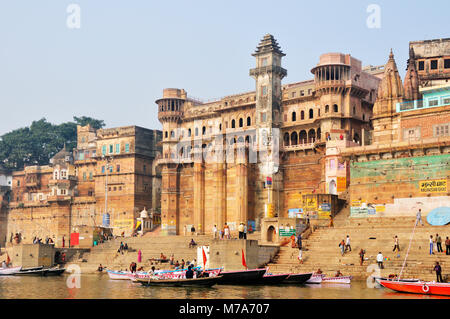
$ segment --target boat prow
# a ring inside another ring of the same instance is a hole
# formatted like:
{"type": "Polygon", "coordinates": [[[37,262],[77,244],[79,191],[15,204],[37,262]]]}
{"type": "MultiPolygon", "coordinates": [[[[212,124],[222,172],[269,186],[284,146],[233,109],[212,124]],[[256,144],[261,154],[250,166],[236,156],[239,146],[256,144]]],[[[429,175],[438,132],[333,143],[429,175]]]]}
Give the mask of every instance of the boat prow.
{"type": "Polygon", "coordinates": [[[19,272],[23,268],[20,266],[18,267],[2,268],[0,268],[0,275],[13,275],[19,272]]]}
{"type": "Polygon", "coordinates": [[[235,284],[239,285],[248,284],[256,284],[261,281],[261,279],[266,272],[266,268],[262,269],[256,269],[237,271],[231,271],[221,272],[220,275],[221,279],[218,282],[218,284],[235,284]]]}

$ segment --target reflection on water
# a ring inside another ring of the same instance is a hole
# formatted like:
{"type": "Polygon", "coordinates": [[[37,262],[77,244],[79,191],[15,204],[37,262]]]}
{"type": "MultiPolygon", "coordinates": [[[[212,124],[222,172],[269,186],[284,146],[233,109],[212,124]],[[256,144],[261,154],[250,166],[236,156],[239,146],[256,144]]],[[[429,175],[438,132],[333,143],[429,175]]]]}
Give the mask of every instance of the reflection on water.
{"type": "Polygon", "coordinates": [[[107,274],[87,274],[81,276],[81,287],[69,289],[66,283],[68,276],[44,277],[0,276],[0,299],[11,299],[15,298],[32,299],[60,299],[71,298],[94,299],[224,299],[376,299],[443,298],[433,296],[404,294],[398,293],[385,289],[368,288],[365,281],[356,281],[349,285],[341,284],[295,285],[273,286],[238,286],[218,285],[208,288],[162,287],[145,287],[127,280],[110,280],[107,274]]]}

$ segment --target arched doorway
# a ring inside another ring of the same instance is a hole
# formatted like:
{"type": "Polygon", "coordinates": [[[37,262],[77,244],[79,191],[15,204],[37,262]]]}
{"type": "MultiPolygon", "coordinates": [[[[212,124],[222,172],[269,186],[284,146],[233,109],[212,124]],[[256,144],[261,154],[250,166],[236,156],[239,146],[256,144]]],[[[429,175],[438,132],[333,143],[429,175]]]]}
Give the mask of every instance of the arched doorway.
{"type": "Polygon", "coordinates": [[[336,195],[337,193],[337,189],[335,180],[331,180],[329,184],[329,194],[332,194],[336,195]]]}
{"type": "Polygon", "coordinates": [[[274,226],[270,226],[267,231],[267,241],[269,242],[273,242],[274,240],[275,233],[275,229],[274,226]]]}

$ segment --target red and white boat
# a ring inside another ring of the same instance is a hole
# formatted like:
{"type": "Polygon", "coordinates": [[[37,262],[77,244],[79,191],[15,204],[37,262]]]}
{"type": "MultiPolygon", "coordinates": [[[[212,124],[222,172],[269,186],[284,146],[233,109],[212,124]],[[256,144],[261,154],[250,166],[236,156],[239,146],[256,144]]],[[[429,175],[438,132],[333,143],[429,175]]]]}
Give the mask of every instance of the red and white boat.
{"type": "Polygon", "coordinates": [[[339,277],[323,277],[322,279],[322,283],[333,283],[346,284],[350,284],[351,282],[352,276],[341,276],[339,277]]]}
{"type": "Polygon", "coordinates": [[[379,283],[384,287],[399,292],[420,294],[435,295],[439,295],[450,296],[450,283],[425,282],[424,281],[414,282],[393,281],[387,280],[379,280],[379,283]]]}
{"type": "MultiPolygon", "coordinates": [[[[129,280],[140,274],[141,273],[139,272],[137,273],[133,273],[129,271],[121,271],[107,270],[107,272],[109,276],[110,279],[117,280],[129,280]]],[[[142,274],[144,274],[144,272],[141,272],[142,274]]]]}

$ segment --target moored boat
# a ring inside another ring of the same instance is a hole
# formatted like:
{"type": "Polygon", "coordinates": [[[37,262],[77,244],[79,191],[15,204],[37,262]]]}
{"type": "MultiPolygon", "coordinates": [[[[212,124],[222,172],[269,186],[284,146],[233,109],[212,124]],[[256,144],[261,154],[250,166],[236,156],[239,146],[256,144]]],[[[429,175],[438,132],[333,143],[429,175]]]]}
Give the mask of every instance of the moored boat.
{"type": "Polygon", "coordinates": [[[129,280],[136,277],[138,275],[144,273],[142,272],[133,273],[129,271],[121,271],[107,270],[108,275],[110,279],[117,280],[129,280]]]}
{"type": "Polygon", "coordinates": [[[18,267],[0,268],[0,275],[14,275],[20,271],[22,267],[20,266],[18,267]]]}
{"type": "Polygon", "coordinates": [[[399,292],[419,294],[434,295],[439,295],[450,296],[450,283],[425,282],[424,281],[414,282],[395,281],[387,280],[379,280],[380,284],[384,287],[399,292]]]}
{"type": "Polygon", "coordinates": [[[228,271],[220,273],[220,279],[217,284],[232,284],[241,285],[250,284],[254,284],[259,282],[266,272],[265,268],[261,269],[256,269],[237,271],[228,271]]]}
{"type": "Polygon", "coordinates": [[[145,279],[137,278],[135,282],[138,282],[144,286],[160,286],[183,287],[209,287],[216,284],[220,280],[221,276],[217,276],[215,277],[204,277],[200,278],[182,279],[145,279]]]}
{"type": "Polygon", "coordinates": [[[289,275],[283,282],[283,283],[292,284],[303,284],[307,282],[312,276],[312,273],[298,273],[294,274],[289,274],[289,275]]]}
{"type": "Polygon", "coordinates": [[[352,276],[340,276],[338,277],[323,277],[322,279],[322,283],[335,283],[346,284],[350,284],[351,282],[352,276]]]}
{"type": "Polygon", "coordinates": [[[54,276],[61,275],[65,270],[65,268],[58,268],[56,267],[52,268],[37,267],[33,268],[23,269],[15,274],[20,276],[25,275],[46,276],[54,276]]]}

